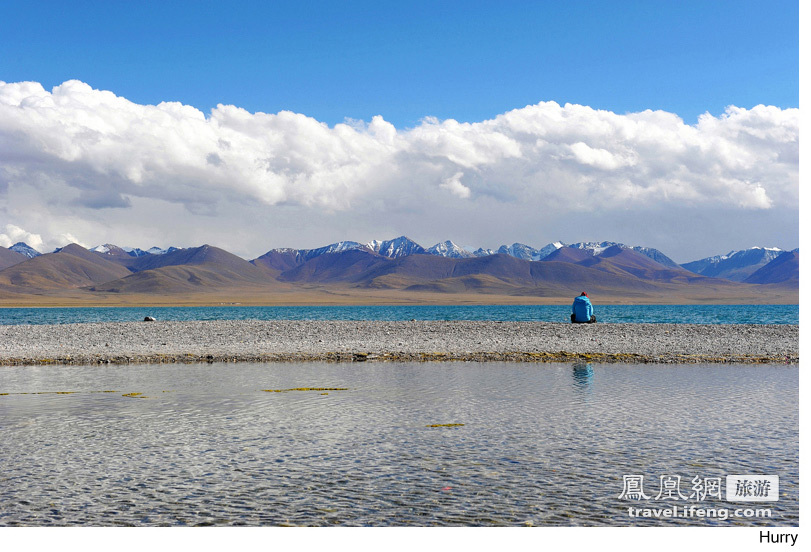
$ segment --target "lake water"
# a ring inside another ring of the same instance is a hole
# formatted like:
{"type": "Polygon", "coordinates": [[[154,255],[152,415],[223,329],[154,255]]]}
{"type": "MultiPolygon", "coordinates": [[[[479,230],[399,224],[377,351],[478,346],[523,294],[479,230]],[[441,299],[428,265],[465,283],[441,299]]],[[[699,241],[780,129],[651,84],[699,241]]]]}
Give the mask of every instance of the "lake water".
{"type": "Polygon", "coordinates": [[[488,363],[214,364],[191,365],[31,366],[0,367],[0,525],[137,525],[478,526],[799,525],[798,365],[599,365],[488,363]],[[779,475],[778,502],[738,503],[712,497],[690,498],[694,482],[736,474],[779,475]],[[716,516],[667,519],[630,517],[627,509],[673,507],[716,509],[716,516]],[[646,500],[621,500],[625,475],[642,475],[646,500]],[[683,499],[656,500],[662,478],[672,482],[678,475],[683,499]],[[749,509],[750,516],[721,519],[737,509],[749,509]],[[754,517],[754,508],[768,508],[772,517],[754,517]]]}
{"type": "MultiPolygon", "coordinates": [[[[162,320],[239,320],[243,319],[266,320],[480,320],[569,322],[571,305],[547,305],[537,306],[515,305],[469,305],[461,306],[293,306],[267,307],[237,306],[195,307],[119,307],[67,308],[0,308],[0,325],[23,324],[56,324],[86,322],[117,322],[142,320],[146,315],[162,320]]],[[[657,323],[741,324],[799,324],[799,305],[597,305],[594,309],[599,322],[613,323],[630,322],[657,323]]]]}

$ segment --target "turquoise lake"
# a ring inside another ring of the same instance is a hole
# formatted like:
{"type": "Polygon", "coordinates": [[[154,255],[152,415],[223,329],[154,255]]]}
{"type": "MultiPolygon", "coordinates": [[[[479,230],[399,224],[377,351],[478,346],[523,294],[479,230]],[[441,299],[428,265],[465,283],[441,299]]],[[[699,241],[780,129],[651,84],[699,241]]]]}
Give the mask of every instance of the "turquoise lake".
{"type": "MultiPolygon", "coordinates": [[[[570,305],[516,306],[487,305],[483,306],[293,306],[267,307],[240,306],[184,307],[0,308],[0,325],[27,324],[58,324],[88,322],[117,322],[142,320],[146,315],[161,320],[275,320],[482,320],[568,322],[571,311],[570,305]]],[[[594,310],[599,322],[608,323],[640,322],[645,323],[746,324],[799,324],[799,305],[597,305],[594,310]]]]}

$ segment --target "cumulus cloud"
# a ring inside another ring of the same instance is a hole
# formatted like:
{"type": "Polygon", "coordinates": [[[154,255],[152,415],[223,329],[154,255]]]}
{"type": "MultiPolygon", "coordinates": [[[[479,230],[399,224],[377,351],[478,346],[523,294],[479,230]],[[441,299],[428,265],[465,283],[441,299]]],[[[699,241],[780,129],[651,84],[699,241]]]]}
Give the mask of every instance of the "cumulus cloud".
{"type": "Polygon", "coordinates": [[[43,241],[40,235],[31,233],[13,224],[6,224],[4,233],[0,233],[0,245],[7,248],[19,242],[23,242],[41,252],[43,247],[43,241]]]}
{"type": "Polygon", "coordinates": [[[373,204],[377,209],[419,213],[422,204],[465,201],[519,206],[533,204],[538,211],[575,212],[584,209],[583,197],[602,210],[659,208],[666,206],[757,210],[798,206],[799,110],[760,106],[749,109],[730,107],[721,116],[703,115],[695,125],[687,125],[675,114],[659,111],[619,114],[579,105],[545,102],[509,111],[490,120],[471,123],[427,118],[414,128],[399,130],[378,115],[369,122],[349,121],[331,127],[306,115],[283,111],[275,114],[253,113],[232,105],[219,105],[208,114],[173,101],[143,106],[74,79],[46,91],[38,82],[0,83],[0,197],[37,194],[48,208],[125,213],[150,200],[182,205],[189,213],[218,214],[226,205],[258,205],[314,209],[322,213],[350,213],[373,204]]]}
{"type": "Polygon", "coordinates": [[[471,190],[460,182],[463,175],[462,171],[457,173],[444,181],[441,185],[441,187],[447,190],[452,194],[462,199],[470,198],[471,190]]]}
{"type": "Polygon", "coordinates": [[[48,239],[44,240],[40,234],[29,232],[18,226],[11,224],[6,224],[4,233],[0,233],[0,246],[9,247],[17,243],[22,242],[42,253],[50,252],[57,248],[73,243],[87,247],[87,245],[70,232],[59,232],[49,235],[48,239]]]}

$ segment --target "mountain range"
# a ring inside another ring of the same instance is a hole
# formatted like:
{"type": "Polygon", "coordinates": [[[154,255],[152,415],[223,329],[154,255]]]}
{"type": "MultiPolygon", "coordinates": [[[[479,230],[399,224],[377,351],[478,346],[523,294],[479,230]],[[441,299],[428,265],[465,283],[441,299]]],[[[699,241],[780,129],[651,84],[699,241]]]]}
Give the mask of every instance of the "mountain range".
{"type": "Polygon", "coordinates": [[[674,300],[717,301],[727,298],[757,301],[796,302],[799,285],[799,250],[787,251],[771,248],[752,248],[679,265],[657,249],[610,242],[552,243],[539,249],[517,243],[492,250],[465,248],[448,241],[426,248],[404,236],[395,239],[365,243],[345,241],[314,249],[277,248],[249,261],[211,245],[188,248],[149,249],[123,248],[108,243],[88,250],[74,243],[48,254],[40,254],[22,242],[8,248],[0,247],[0,299],[25,302],[24,297],[53,297],[69,294],[82,300],[129,296],[161,296],[205,294],[267,296],[275,294],[319,294],[340,302],[339,296],[401,297],[405,294],[431,296],[473,295],[524,298],[564,298],[587,288],[590,293],[636,301],[674,300]]]}

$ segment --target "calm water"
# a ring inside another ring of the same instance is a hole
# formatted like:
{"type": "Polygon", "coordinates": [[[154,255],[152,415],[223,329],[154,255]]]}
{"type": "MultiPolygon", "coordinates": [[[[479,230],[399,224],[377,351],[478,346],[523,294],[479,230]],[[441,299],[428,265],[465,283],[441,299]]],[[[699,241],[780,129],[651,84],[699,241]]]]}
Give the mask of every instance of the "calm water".
{"type": "MultiPolygon", "coordinates": [[[[136,321],[150,315],[161,320],[237,320],[244,319],[267,320],[281,319],[290,320],[475,320],[569,322],[571,305],[519,306],[497,306],[316,306],[257,307],[239,306],[193,307],[51,308],[0,308],[0,324],[58,324],[83,322],[136,321]]],[[[594,307],[599,321],[611,323],[626,322],[724,324],[799,324],[799,305],[600,305],[594,307]]]]}
{"type": "Polygon", "coordinates": [[[733,365],[585,365],[493,363],[226,364],[0,368],[0,525],[482,525],[798,525],[798,367],[733,365]],[[664,507],[672,503],[655,500],[660,476],[682,476],[681,490],[688,495],[693,477],[723,477],[728,474],[776,474],[781,478],[779,502],[742,504],[716,500],[677,502],[707,508],[770,507],[772,518],[648,520],[628,517],[628,507],[664,507]],[[649,501],[620,501],[624,475],[642,474],[649,501]],[[343,390],[290,390],[317,387],[343,390]]]}

